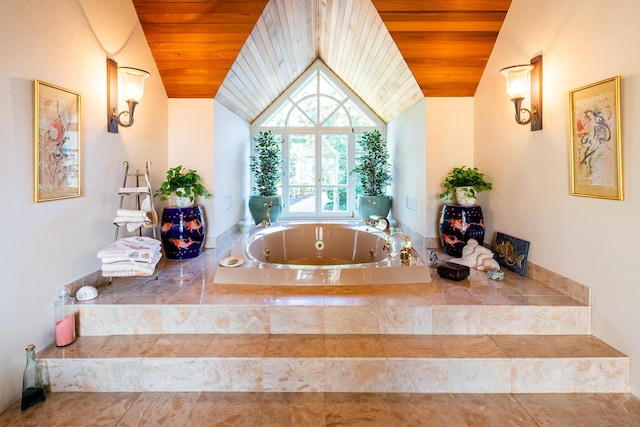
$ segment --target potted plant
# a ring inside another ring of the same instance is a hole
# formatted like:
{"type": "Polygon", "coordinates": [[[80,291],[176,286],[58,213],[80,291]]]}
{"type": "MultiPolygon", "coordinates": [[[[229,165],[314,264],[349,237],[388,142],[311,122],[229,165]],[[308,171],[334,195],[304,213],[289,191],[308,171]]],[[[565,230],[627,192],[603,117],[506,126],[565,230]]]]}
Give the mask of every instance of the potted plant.
{"type": "Polygon", "coordinates": [[[350,171],[350,175],[357,175],[362,192],[358,198],[358,210],[361,218],[365,219],[373,215],[377,215],[383,217],[387,216],[391,207],[391,196],[385,195],[386,187],[392,182],[391,167],[388,163],[389,155],[387,151],[386,142],[378,130],[374,130],[370,132],[364,131],[359,140],[364,153],[357,159],[357,165],[350,171]]]}
{"type": "Polygon", "coordinates": [[[449,200],[454,200],[454,195],[458,204],[464,206],[471,206],[476,204],[477,194],[482,191],[492,189],[492,184],[485,181],[484,174],[479,172],[477,168],[471,168],[465,166],[455,167],[445,176],[442,186],[444,190],[438,197],[449,200]]]}
{"type": "Polygon", "coordinates": [[[275,221],[279,218],[282,208],[281,196],[277,194],[281,171],[281,161],[280,146],[275,135],[270,131],[261,131],[254,138],[254,154],[250,158],[250,163],[249,167],[254,176],[255,184],[252,188],[254,194],[249,197],[249,210],[256,224],[266,221],[268,222],[275,221]]]}
{"type": "Polygon", "coordinates": [[[159,196],[161,201],[166,201],[169,196],[173,196],[176,206],[181,208],[193,206],[196,195],[207,198],[211,196],[203,184],[202,179],[195,169],[187,169],[180,165],[176,167],[168,169],[166,175],[166,181],[162,183],[160,188],[154,194],[155,198],[159,196]]]}

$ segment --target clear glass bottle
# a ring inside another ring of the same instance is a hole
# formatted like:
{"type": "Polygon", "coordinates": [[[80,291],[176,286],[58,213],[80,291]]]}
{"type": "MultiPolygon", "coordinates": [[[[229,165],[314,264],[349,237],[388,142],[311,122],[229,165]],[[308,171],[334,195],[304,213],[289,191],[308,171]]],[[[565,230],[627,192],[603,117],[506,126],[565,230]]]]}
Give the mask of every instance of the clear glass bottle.
{"type": "Polygon", "coordinates": [[[26,365],[23,376],[22,399],[21,406],[21,410],[27,409],[45,400],[45,396],[42,381],[40,368],[35,358],[35,345],[29,344],[26,348],[26,365]]]}
{"type": "Polygon", "coordinates": [[[59,298],[55,305],[55,318],[56,326],[55,330],[56,344],[57,347],[65,347],[75,342],[76,338],[75,317],[75,298],[71,297],[69,289],[65,287],[59,290],[58,293],[59,298]]]}

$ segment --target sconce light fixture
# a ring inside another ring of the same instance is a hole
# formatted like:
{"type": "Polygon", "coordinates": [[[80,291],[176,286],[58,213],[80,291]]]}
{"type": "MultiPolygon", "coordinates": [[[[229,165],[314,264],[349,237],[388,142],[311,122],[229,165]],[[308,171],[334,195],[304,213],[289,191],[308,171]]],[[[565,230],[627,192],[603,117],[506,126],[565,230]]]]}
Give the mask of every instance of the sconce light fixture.
{"type": "Polygon", "coordinates": [[[531,131],[542,130],[542,58],[540,54],[532,59],[530,64],[512,66],[504,68],[499,72],[506,77],[506,89],[507,93],[515,105],[515,119],[517,123],[522,125],[531,124],[531,131]],[[530,97],[530,110],[522,108],[522,103],[528,94],[530,97]]]}
{"type": "Polygon", "coordinates": [[[135,108],[142,98],[144,93],[144,81],[151,75],[146,71],[128,67],[118,67],[114,60],[107,59],[107,101],[108,131],[114,133],[118,133],[118,126],[129,127],[133,125],[135,108]],[[128,111],[123,111],[118,114],[118,73],[120,74],[122,85],[122,93],[128,105],[128,111]]]}

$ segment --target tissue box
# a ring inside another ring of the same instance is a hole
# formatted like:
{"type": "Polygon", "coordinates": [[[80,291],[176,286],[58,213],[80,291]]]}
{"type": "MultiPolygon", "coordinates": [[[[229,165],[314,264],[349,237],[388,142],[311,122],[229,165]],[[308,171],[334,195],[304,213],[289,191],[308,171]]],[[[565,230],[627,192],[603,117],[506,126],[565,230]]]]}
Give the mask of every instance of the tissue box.
{"type": "Polygon", "coordinates": [[[437,272],[440,277],[456,281],[460,281],[468,277],[470,273],[470,267],[454,263],[446,262],[437,267],[437,272]]]}

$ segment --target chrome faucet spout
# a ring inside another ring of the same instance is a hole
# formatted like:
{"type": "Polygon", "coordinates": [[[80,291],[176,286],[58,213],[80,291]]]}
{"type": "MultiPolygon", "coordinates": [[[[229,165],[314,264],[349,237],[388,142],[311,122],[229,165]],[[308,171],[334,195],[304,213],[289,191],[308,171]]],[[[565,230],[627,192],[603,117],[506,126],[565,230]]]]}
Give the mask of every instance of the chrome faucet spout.
{"type": "Polygon", "coordinates": [[[272,224],[271,219],[270,211],[273,206],[272,202],[267,203],[269,204],[265,204],[266,208],[266,221],[263,221],[263,227],[265,226],[269,226],[272,224]]]}

